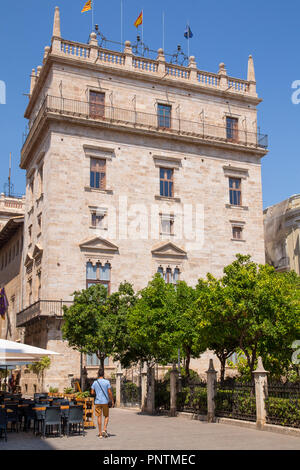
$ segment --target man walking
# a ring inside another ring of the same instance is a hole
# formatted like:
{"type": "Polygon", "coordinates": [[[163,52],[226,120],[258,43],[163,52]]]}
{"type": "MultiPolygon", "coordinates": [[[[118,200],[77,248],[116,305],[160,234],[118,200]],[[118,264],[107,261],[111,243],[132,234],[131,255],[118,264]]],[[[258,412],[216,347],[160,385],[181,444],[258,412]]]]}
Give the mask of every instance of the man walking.
{"type": "Polygon", "coordinates": [[[109,404],[110,400],[113,408],[114,406],[114,401],[112,393],[111,388],[110,382],[104,378],[104,370],[101,368],[99,368],[98,375],[98,379],[94,381],[92,385],[91,390],[92,395],[96,395],[95,402],[95,413],[97,417],[98,423],[99,432],[98,437],[102,438],[104,437],[108,437],[107,428],[108,423],[109,419],[109,404]],[[104,417],[104,427],[102,433],[102,413],[104,417]]]}

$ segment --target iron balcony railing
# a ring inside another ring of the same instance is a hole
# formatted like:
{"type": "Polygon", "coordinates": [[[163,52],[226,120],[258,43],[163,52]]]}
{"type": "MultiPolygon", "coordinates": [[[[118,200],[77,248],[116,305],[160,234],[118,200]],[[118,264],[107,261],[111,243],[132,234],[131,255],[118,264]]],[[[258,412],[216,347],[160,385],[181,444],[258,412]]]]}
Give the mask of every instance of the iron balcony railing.
{"type": "Polygon", "coordinates": [[[63,306],[71,306],[73,302],[60,300],[61,301],[51,300],[39,300],[21,311],[16,315],[16,326],[19,327],[25,326],[28,323],[37,318],[42,317],[63,317],[63,306]]]}
{"type": "Polygon", "coordinates": [[[234,133],[230,127],[222,126],[217,126],[204,121],[199,120],[198,122],[170,116],[164,117],[158,114],[152,114],[139,111],[132,109],[124,109],[111,106],[105,106],[99,103],[79,101],[66,98],[47,95],[44,100],[41,106],[32,117],[25,135],[25,145],[29,134],[33,132],[41,118],[47,113],[54,113],[64,116],[77,117],[83,119],[101,122],[114,125],[121,125],[133,128],[186,136],[196,137],[206,140],[224,142],[255,148],[267,149],[268,145],[268,136],[259,132],[251,132],[245,129],[235,129],[234,133]]]}

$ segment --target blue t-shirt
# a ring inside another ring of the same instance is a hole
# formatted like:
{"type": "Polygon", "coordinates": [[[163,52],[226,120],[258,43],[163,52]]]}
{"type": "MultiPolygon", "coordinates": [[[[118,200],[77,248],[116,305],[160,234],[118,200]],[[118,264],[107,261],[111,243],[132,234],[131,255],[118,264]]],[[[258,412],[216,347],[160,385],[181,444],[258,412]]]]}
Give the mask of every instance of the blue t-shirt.
{"type": "Polygon", "coordinates": [[[112,388],[109,381],[105,379],[99,379],[95,381],[94,381],[91,388],[95,391],[96,395],[95,404],[108,404],[109,399],[108,390],[112,388]]]}

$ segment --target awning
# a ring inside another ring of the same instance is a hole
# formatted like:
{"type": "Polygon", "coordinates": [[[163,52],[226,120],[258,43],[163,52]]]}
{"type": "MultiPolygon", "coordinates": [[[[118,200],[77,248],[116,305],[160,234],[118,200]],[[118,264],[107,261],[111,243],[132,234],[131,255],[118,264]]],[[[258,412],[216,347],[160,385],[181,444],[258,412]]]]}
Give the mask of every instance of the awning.
{"type": "Polygon", "coordinates": [[[19,363],[25,364],[34,362],[39,361],[42,357],[60,355],[59,353],[53,351],[40,348],[16,342],[5,340],[0,339],[0,365],[20,365],[19,363]]]}

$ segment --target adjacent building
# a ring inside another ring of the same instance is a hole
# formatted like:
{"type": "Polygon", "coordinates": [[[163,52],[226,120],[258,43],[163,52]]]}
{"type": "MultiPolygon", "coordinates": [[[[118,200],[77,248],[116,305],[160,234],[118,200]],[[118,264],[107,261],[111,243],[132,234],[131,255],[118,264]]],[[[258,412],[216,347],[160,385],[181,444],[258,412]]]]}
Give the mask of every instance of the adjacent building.
{"type": "Polygon", "coordinates": [[[266,262],[275,267],[276,270],[283,272],[293,270],[299,275],[300,273],[300,193],[291,197],[286,200],[267,208],[264,212],[265,241],[266,251],[266,262]]]}
{"type": "MultiPolygon", "coordinates": [[[[159,49],[156,60],[134,55],[130,42],[126,40],[124,52],[117,52],[99,47],[96,33],[91,33],[88,45],[61,38],[59,11],[56,7],[51,45],[45,48],[43,65],[32,71],[29,103],[24,115],[29,120],[29,131],[21,153],[21,168],[26,171],[26,203],[24,219],[24,250],[21,277],[22,307],[16,313],[16,327],[24,329],[24,339],[26,343],[61,352],[62,356],[54,359],[45,379],[46,386],[62,388],[80,374],[80,356],[61,339],[62,306],[71,304],[74,291],[98,283],[105,285],[109,292],[116,290],[122,281],[129,280],[136,289],[143,288],[157,271],[168,281],[174,283],[180,279],[194,285],[209,272],[219,277],[225,265],[233,261],[236,253],[251,254],[256,262],[265,263],[261,176],[261,159],[267,152],[267,137],[258,133],[257,107],[262,100],[257,96],[253,59],[249,56],[247,80],[231,78],[222,62],[217,73],[200,71],[193,56],[186,67],[166,62],[163,49],[159,49]]],[[[90,377],[95,373],[97,362],[93,356],[83,359],[90,377]]],[[[108,359],[107,368],[115,367],[108,359]]],[[[202,368],[201,360],[195,367],[202,368]]]]}

